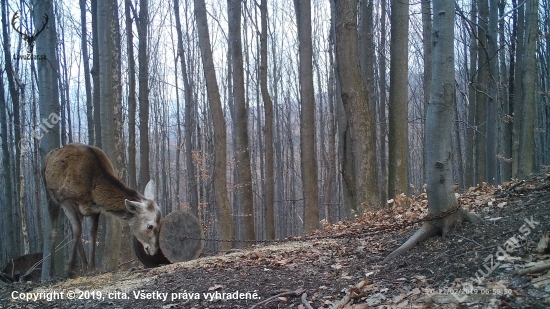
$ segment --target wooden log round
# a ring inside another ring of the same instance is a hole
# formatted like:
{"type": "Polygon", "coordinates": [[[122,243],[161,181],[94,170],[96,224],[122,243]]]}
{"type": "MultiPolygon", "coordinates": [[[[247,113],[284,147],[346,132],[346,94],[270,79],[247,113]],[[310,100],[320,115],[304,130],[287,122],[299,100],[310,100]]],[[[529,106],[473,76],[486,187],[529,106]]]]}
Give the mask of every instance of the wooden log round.
{"type": "Polygon", "coordinates": [[[194,215],[187,211],[179,210],[181,211],[175,211],[166,216],[163,220],[159,236],[160,249],[169,261],[173,263],[187,261],[194,259],[199,257],[204,247],[205,240],[190,239],[187,237],[198,238],[204,238],[204,233],[199,219],[194,215]]]}
{"type": "Polygon", "coordinates": [[[204,240],[198,240],[188,239],[185,237],[204,238],[204,234],[199,219],[194,215],[187,211],[176,211],[171,213],[161,220],[161,224],[159,236],[160,250],[153,256],[146,254],[142,244],[133,235],[132,239],[134,251],[139,261],[145,266],[149,268],[156,267],[167,264],[191,260],[197,258],[202,252],[204,245],[204,240]]]}

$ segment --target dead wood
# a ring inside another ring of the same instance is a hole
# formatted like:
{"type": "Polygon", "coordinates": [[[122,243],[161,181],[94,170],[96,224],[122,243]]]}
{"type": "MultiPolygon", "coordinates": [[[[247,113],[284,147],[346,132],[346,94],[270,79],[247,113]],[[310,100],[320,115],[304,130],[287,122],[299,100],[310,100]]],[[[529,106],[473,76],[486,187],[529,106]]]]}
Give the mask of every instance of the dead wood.
{"type": "Polygon", "coordinates": [[[302,304],[307,308],[305,309],[313,309],[313,308],[309,303],[307,299],[307,293],[304,292],[301,297],[302,304]]]}
{"type": "Polygon", "coordinates": [[[548,270],[550,269],[550,263],[547,264],[539,265],[524,269],[523,269],[519,271],[518,272],[519,275],[524,275],[528,274],[537,273],[548,270]]]}

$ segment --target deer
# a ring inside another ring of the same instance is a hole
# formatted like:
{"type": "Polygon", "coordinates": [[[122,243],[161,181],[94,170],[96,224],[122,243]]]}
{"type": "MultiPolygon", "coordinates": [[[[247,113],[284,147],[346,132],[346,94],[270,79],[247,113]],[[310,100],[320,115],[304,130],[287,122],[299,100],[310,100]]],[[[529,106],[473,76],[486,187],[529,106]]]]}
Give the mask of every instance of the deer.
{"type": "MultiPolygon", "coordinates": [[[[74,239],[70,256],[66,269],[67,275],[71,278],[76,277],[75,267],[77,250],[81,260],[82,268],[90,272],[95,270],[95,250],[99,218],[100,214],[111,215],[129,225],[130,231],[143,246],[146,254],[155,255],[159,249],[158,237],[160,229],[161,210],[154,200],[154,184],[152,180],[148,182],[143,195],[128,187],[116,177],[114,169],[106,154],[100,149],[96,147],[78,143],[70,143],[60,148],[54,149],[45,156],[42,172],[48,198],[48,207],[52,228],[50,236],[50,249],[52,262],[55,254],[55,232],[61,208],[70,222],[74,239]],[[82,223],[83,217],[91,217],[90,240],[89,248],[90,262],[88,265],[82,241],[82,223]]],[[[53,261],[49,272],[53,275],[54,271],[53,261]]]]}

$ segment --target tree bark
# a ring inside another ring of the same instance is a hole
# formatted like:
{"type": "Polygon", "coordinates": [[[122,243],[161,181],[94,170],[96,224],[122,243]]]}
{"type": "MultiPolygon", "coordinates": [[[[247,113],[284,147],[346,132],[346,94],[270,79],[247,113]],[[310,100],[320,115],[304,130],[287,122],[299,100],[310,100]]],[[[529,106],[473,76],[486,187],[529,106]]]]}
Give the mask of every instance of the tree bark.
{"type": "Polygon", "coordinates": [[[93,111],[92,92],[90,74],[89,54],[88,49],[86,12],[86,0],[80,0],[81,26],[81,43],[84,71],[85,86],[86,98],[86,110],[87,122],[88,144],[93,145],[94,141],[94,130],[93,111]]]}
{"type": "MultiPolygon", "coordinates": [[[[250,166],[250,157],[248,135],[248,125],[244,81],[244,74],[241,35],[241,0],[228,0],[228,12],[229,40],[233,72],[233,89],[235,113],[235,118],[236,152],[236,168],[239,175],[237,185],[237,190],[240,191],[242,209],[243,235],[242,233],[243,240],[256,240],[254,224],[254,211],[252,185],[252,178],[250,166]]],[[[245,247],[250,245],[253,243],[245,243],[245,247]]]]}
{"type": "MultiPolygon", "coordinates": [[[[513,93],[513,78],[510,74],[513,70],[515,59],[515,42],[513,36],[510,41],[509,52],[509,68],[507,71],[506,56],[507,39],[505,35],[499,35],[499,46],[500,78],[502,86],[501,87],[502,109],[502,113],[500,121],[502,130],[502,148],[501,171],[501,181],[509,181],[512,176],[512,138],[513,134],[512,125],[512,116],[513,107],[512,105],[513,99],[510,94],[513,93]]],[[[506,27],[504,17],[506,5],[506,0],[499,0],[499,32],[504,34],[506,27]]],[[[513,15],[518,14],[514,10],[513,15]]],[[[513,16],[511,20],[515,20],[513,16]]]]}
{"type": "MultiPolygon", "coordinates": [[[[14,74],[16,72],[13,67],[8,30],[10,26],[9,20],[10,20],[6,1],[0,1],[2,8],[2,20],[3,50],[5,66],[5,70],[8,83],[8,88],[12,103],[14,136],[15,143],[21,143],[21,134],[20,130],[21,126],[20,109],[20,94],[17,87],[14,74]]],[[[15,184],[15,175],[19,175],[21,150],[18,144],[15,148],[14,166],[13,170],[14,180],[13,188],[11,193],[15,200],[18,191],[15,184]]],[[[18,248],[18,243],[14,243],[15,247],[18,248]]],[[[15,217],[17,215],[14,211],[15,217]]],[[[15,220],[11,222],[17,221],[15,220]]]]}
{"type": "Polygon", "coordinates": [[[512,160],[512,178],[518,178],[519,162],[519,153],[523,104],[523,91],[522,80],[524,63],[525,37],[525,5],[519,5],[517,12],[517,20],[514,24],[514,29],[516,33],[515,41],[516,45],[516,58],[514,77],[513,109],[513,129],[512,160]]]}
{"type": "Polygon", "coordinates": [[[361,78],[357,42],[357,15],[355,7],[355,1],[351,0],[336,1],[336,59],[338,63],[338,72],[341,87],[343,104],[350,126],[352,143],[351,147],[354,154],[355,185],[353,189],[356,196],[356,209],[371,210],[380,208],[377,186],[376,139],[374,124],[368,108],[368,98],[365,86],[361,78]]]}
{"type": "MultiPolygon", "coordinates": [[[[98,23],[99,13],[99,5],[98,0],[91,0],[92,29],[92,50],[93,54],[91,76],[92,74],[93,91],[92,95],[94,120],[94,145],[99,148],[102,148],[102,137],[101,114],[101,105],[100,98],[101,100],[100,87],[100,71],[101,73],[99,54],[99,27],[98,23]]],[[[98,251],[101,252],[101,245],[99,245],[98,251]]],[[[101,227],[99,231],[103,230],[101,227]]]]}
{"type": "Polygon", "coordinates": [[[198,218],[198,202],[197,183],[195,175],[195,166],[193,162],[192,143],[192,134],[193,130],[192,115],[192,104],[193,106],[192,89],[189,80],[187,68],[185,50],[183,44],[183,39],[182,28],[179,13],[179,0],[174,0],[174,9],[178,42],[178,51],[184,86],[185,105],[184,110],[184,121],[185,143],[185,161],[187,172],[188,191],[189,203],[192,211],[198,218]]]}
{"type": "Polygon", "coordinates": [[[389,170],[388,175],[388,192],[390,199],[402,193],[408,194],[408,159],[409,155],[408,142],[408,40],[409,18],[409,4],[407,0],[391,0],[391,30],[390,53],[390,82],[389,105],[389,124],[388,141],[389,155],[388,166],[389,170]]]}
{"type": "MultiPolygon", "coordinates": [[[[207,21],[206,9],[204,0],[194,0],[195,7],[194,12],[196,21],[199,40],[199,44],[207,88],[208,97],[210,105],[210,111],[214,128],[214,169],[213,182],[218,212],[218,217],[220,237],[224,239],[233,239],[233,224],[227,189],[226,174],[227,160],[226,122],[224,117],[212,54],[207,21]]],[[[220,250],[229,250],[232,246],[232,242],[223,242],[220,246],[220,250]]]]}
{"type": "Polygon", "coordinates": [[[148,8],[148,0],[140,0],[140,6],[138,28],[138,59],[139,71],[138,75],[139,87],[139,94],[138,98],[139,104],[139,114],[140,124],[139,128],[140,134],[140,147],[139,151],[140,155],[140,169],[138,185],[139,190],[142,192],[151,178],[150,173],[150,156],[149,133],[149,69],[147,45],[149,21],[148,8]]]}
{"type": "MultiPolygon", "coordinates": [[[[38,97],[40,113],[40,118],[43,122],[48,119],[53,120],[51,117],[55,117],[59,120],[60,107],[59,102],[59,91],[57,81],[58,69],[58,65],[56,53],[56,45],[57,39],[55,23],[56,20],[53,11],[53,5],[51,1],[37,1],[34,5],[33,10],[35,26],[38,29],[42,27],[43,18],[46,13],[49,17],[49,20],[41,35],[37,37],[36,44],[36,53],[40,55],[46,55],[47,61],[37,61],[38,88],[40,89],[38,97]]],[[[48,121],[52,127],[44,133],[40,140],[40,152],[43,161],[46,154],[50,151],[60,146],[60,127],[58,121],[48,121]]],[[[49,237],[44,237],[43,248],[44,257],[49,257],[44,260],[42,267],[42,279],[45,280],[54,275],[51,271],[53,266],[59,270],[63,270],[63,256],[58,253],[56,261],[51,261],[50,248],[51,241],[49,237]]],[[[47,207],[42,207],[43,213],[41,218],[44,218],[42,235],[49,235],[52,228],[49,213],[47,207]]],[[[58,224],[57,231],[58,235],[63,235],[63,229],[58,224]]]]}
{"type": "MultiPolygon", "coordinates": [[[[386,206],[388,199],[388,162],[386,138],[388,129],[387,128],[386,106],[387,100],[387,92],[386,57],[382,56],[379,60],[379,71],[380,97],[378,101],[378,106],[377,110],[378,114],[379,130],[378,138],[380,157],[380,179],[381,205],[386,206]]],[[[385,38],[387,37],[386,25],[387,5],[386,0],[381,0],[381,5],[380,30],[382,39],[380,42],[380,54],[386,54],[386,42],[385,38]]]]}
{"type": "MultiPolygon", "coordinates": [[[[11,231],[15,230],[14,221],[15,220],[14,215],[13,203],[14,199],[13,192],[13,182],[10,173],[12,166],[10,163],[10,155],[9,153],[10,147],[8,139],[8,114],[7,116],[8,106],[5,99],[4,82],[4,76],[0,71],[0,132],[2,159],[2,179],[4,184],[3,189],[3,193],[5,197],[5,204],[0,207],[1,211],[5,214],[2,219],[3,220],[6,231],[11,231]]],[[[4,256],[7,252],[7,257],[12,258],[16,256],[16,252],[15,237],[14,233],[7,233],[1,238],[5,239],[5,247],[3,246],[0,256],[4,256]]]]}
{"type": "Polygon", "coordinates": [[[488,76],[487,87],[486,138],[486,163],[487,181],[492,184],[496,184],[500,182],[500,178],[498,174],[497,157],[498,129],[498,123],[497,119],[498,113],[497,105],[500,103],[498,99],[497,84],[499,76],[497,42],[497,36],[498,6],[497,4],[498,0],[489,0],[489,6],[487,32],[487,36],[488,72],[491,74],[488,76]]]}
{"type": "Polygon", "coordinates": [[[476,130],[475,142],[476,164],[476,182],[481,183],[487,181],[487,132],[487,93],[487,86],[489,75],[489,70],[487,48],[487,29],[488,7],[488,0],[478,0],[479,8],[479,16],[478,23],[482,26],[477,28],[478,34],[478,56],[477,79],[474,85],[476,92],[476,98],[475,121],[474,127],[476,130]]]}
{"type": "MultiPolygon", "coordinates": [[[[422,120],[424,132],[425,134],[425,122],[428,104],[431,91],[432,67],[432,46],[431,42],[432,20],[431,0],[421,0],[422,22],[422,38],[424,54],[423,55],[423,110],[423,120],[422,120]]],[[[424,184],[426,177],[426,172],[424,168],[426,159],[426,137],[424,133],[423,142],[423,156],[422,160],[423,182],[424,184]]]]}
{"type": "Polygon", "coordinates": [[[520,137],[518,178],[525,178],[535,171],[535,84],[536,75],[537,71],[536,56],[538,29],[538,0],[528,0],[526,3],[526,29],[524,62],[522,78],[521,82],[523,90],[523,105],[521,117],[521,126],[520,137]]]}
{"type": "MultiPolygon", "coordinates": [[[[455,8],[453,0],[434,1],[432,43],[433,41],[433,58],[432,91],[428,106],[426,124],[426,143],[428,147],[426,164],[427,176],[428,205],[429,213],[439,213],[457,206],[457,200],[454,193],[454,184],[452,174],[452,156],[451,133],[453,126],[453,121],[455,98],[454,41],[454,25],[455,8]]],[[[448,216],[427,222],[404,244],[385,258],[384,263],[414,247],[416,243],[441,232],[444,237],[455,221],[465,219],[471,222],[480,222],[479,218],[463,209],[459,210],[448,216]]]]}
{"type": "MultiPolygon", "coordinates": [[[[111,160],[118,177],[122,179],[125,173],[123,162],[122,127],[122,101],[120,47],[120,36],[118,20],[118,8],[116,0],[98,2],[98,34],[99,64],[101,68],[100,93],[102,137],[102,149],[111,160]]],[[[129,239],[122,238],[122,227],[120,221],[110,217],[106,218],[105,250],[103,258],[103,266],[105,271],[114,271],[118,270],[121,247],[130,248],[129,239]]]]}
{"type": "Polygon", "coordinates": [[[128,57],[128,127],[128,184],[130,188],[137,189],[136,151],[136,72],[134,55],[132,18],[131,9],[131,0],[125,0],[126,38],[126,45],[128,57]]]}
{"type": "Polygon", "coordinates": [[[319,224],[318,185],[316,149],[315,110],[315,103],[313,82],[311,22],[311,1],[305,1],[295,0],[294,3],[298,28],[299,56],[299,73],[301,112],[300,115],[300,151],[304,207],[304,228],[305,232],[310,232],[318,228],[319,224]]]}
{"type": "Polygon", "coordinates": [[[274,199],[275,186],[274,185],[274,161],[273,138],[273,103],[269,94],[267,74],[268,67],[267,44],[267,0],[261,0],[260,4],[261,20],[260,49],[260,82],[262,98],[264,105],[265,128],[264,129],[266,150],[265,148],[265,163],[266,167],[265,174],[265,211],[266,233],[267,239],[275,239],[274,199]]]}
{"type": "MultiPolygon", "coordinates": [[[[465,64],[469,67],[468,81],[469,79],[468,96],[468,123],[470,127],[467,131],[466,140],[466,154],[467,158],[466,163],[466,173],[465,177],[467,187],[475,185],[477,181],[476,164],[475,141],[477,137],[477,133],[475,129],[476,119],[476,91],[474,83],[477,65],[477,47],[478,43],[477,38],[477,27],[474,25],[470,25],[471,32],[470,37],[469,55],[470,55],[469,63],[465,64]]],[[[472,7],[470,13],[470,18],[473,24],[477,22],[477,5],[476,1],[472,1],[472,7]]]]}

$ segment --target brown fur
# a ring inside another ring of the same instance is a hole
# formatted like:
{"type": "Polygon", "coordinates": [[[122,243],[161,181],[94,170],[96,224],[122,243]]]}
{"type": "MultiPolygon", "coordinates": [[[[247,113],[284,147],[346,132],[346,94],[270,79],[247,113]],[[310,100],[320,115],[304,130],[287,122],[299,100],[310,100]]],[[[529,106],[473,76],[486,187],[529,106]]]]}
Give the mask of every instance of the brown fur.
{"type": "MultiPolygon", "coordinates": [[[[87,263],[80,237],[81,235],[82,216],[92,216],[92,228],[91,233],[92,239],[96,239],[98,218],[100,213],[110,213],[128,223],[133,234],[154,254],[158,248],[158,238],[160,214],[159,208],[153,200],[128,187],[115,176],[113,166],[103,151],[97,147],[73,143],[51,151],[45,158],[43,173],[47,191],[49,192],[50,202],[49,208],[53,227],[57,224],[58,213],[61,205],[71,223],[75,239],[72,255],[69,261],[68,270],[69,276],[74,276],[74,272],[76,249],[80,254],[83,266],[87,268],[87,263]]],[[[90,264],[92,271],[94,266],[95,241],[90,241],[90,264]]],[[[54,242],[52,238],[52,247],[54,242]]]]}

